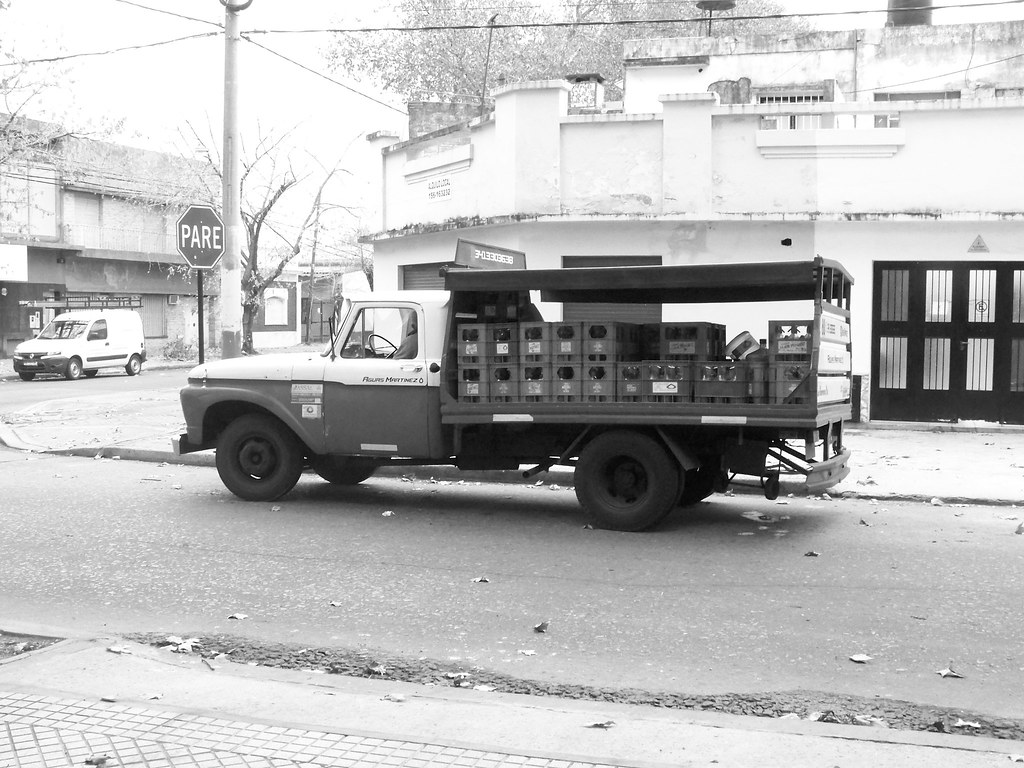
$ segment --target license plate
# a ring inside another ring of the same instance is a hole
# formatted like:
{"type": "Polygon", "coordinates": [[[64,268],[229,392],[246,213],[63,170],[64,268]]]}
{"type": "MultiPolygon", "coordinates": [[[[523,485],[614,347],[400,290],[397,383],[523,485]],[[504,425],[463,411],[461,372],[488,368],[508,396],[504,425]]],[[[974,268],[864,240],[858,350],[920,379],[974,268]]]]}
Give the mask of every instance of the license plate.
{"type": "Polygon", "coordinates": [[[26,361],[22,363],[23,367],[39,367],[40,363],[32,361],[26,361]]]}

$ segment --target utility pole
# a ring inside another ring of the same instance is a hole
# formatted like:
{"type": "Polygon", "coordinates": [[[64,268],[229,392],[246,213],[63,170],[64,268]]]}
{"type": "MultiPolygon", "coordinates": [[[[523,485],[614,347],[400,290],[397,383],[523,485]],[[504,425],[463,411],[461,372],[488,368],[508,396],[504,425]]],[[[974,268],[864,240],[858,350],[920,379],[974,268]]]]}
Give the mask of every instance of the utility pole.
{"type": "Polygon", "coordinates": [[[486,105],[487,85],[490,55],[494,26],[498,17],[498,13],[496,13],[488,20],[488,36],[481,96],[480,103],[480,117],[484,116],[486,109],[486,105]]]}
{"type": "Polygon", "coordinates": [[[241,353],[241,321],[242,317],[240,260],[243,244],[240,198],[240,144],[238,126],[238,80],[237,47],[240,40],[238,14],[250,6],[253,0],[237,3],[220,0],[225,9],[225,43],[222,193],[222,205],[225,228],[225,250],[221,265],[221,314],[222,336],[221,352],[224,359],[239,357],[241,353]]]}

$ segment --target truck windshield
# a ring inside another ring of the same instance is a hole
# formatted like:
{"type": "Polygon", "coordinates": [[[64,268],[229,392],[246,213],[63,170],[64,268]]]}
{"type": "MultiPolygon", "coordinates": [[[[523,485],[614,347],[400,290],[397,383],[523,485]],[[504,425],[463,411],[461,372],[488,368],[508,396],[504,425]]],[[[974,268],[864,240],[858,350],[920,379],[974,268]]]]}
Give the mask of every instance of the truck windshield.
{"type": "Polygon", "coordinates": [[[76,320],[56,320],[50,322],[40,333],[38,338],[45,339],[66,339],[75,338],[81,335],[85,330],[88,324],[87,322],[76,320]]]}

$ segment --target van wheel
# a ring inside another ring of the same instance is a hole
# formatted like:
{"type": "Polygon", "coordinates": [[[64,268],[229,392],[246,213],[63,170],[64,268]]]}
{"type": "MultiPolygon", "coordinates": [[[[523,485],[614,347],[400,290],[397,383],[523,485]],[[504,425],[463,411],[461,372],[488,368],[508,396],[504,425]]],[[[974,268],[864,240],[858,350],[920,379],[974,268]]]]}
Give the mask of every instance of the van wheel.
{"type": "Polygon", "coordinates": [[[248,501],[267,501],[276,499],[287,493],[295,486],[303,470],[304,456],[300,441],[285,425],[275,418],[262,414],[246,414],[232,421],[218,439],[216,450],[216,464],[219,476],[226,487],[237,496],[248,501]]]}
{"type": "Polygon", "coordinates": [[[83,375],[87,378],[94,378],[100,372],[96,369],[92,369],[90,370],[84,370],[83,375]]]}
{"type": "Polygon", "coordinates": [[[656,440],[644,434],[628,430],[604,432],[584,447],[575,470],[575,488],[577,497],[584,509],[604,528],[623,531],[640,531],[654,526],[673,510],[681,491],[682,474],[676,462],[656,440]]]}
{"type": "Polygon", "coordinates": [[[354,485],[362,482],[372,476],[378,467],[378,463],[372,460],[353,457],[323,456],[314,456],[311,463],[314,471],[323,479],[332,484],[343,485],[354,485]]]}
{"type": "Polygon", "coordinates": [[[21,371],[23,372],[19,372],[19,377],[24,381],[30,381],[34,379],[36,375],[35,372],[27,372],[21,371]]]}
{"type": "Polygon", "coordinates": [[[139,355],[132,355],[128,362],[125,366],[125,370],[128,376],[134,376],[140,374],[142,367],[142,361],[139,355]]]}
{"type": "Polygon", "coordinates": [[[67,363],[64,376],[68,380],[76,380],[80,378],[83,370],[81,361],[77,357],[72,357],[67,363]]]}

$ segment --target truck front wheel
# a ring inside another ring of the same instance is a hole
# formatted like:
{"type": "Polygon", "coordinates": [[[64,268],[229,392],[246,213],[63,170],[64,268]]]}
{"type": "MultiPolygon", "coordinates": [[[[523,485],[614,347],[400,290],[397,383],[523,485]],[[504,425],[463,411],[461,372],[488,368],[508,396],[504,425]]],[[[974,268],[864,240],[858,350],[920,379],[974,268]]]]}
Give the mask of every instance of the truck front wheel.
{"type": "Polygon", "coordinates": [[[360,483],[373,475],[378,466],[376,462],[372,460],[353,457],[331,456],[315,456],[311,462],[313,470],[322,478],[331,484],[342,485],[354,485],[360,483]]]}
{"type": "Polygon", "coordinates": [[[297,482],[303,469],[304,457],[300,443],[285,425],[273,417],[261,414],[246,414],[232,421],[218,439],[216,451],[216,466],[222,482],[236,496],[249,501],[267,501],[277,499],[291,490],[297,482]]]}
{"type": "Polygon", "coordinates": [[[655,439],[637,432],[624,430],[603,433],[586,445],[581,454],[575,472],[575,488],[578,500],[585,510],[603,528],[625,531],[640,531],[656,525],[674,508],[680,495],[682,476],[677,463],[655,439]]]}

